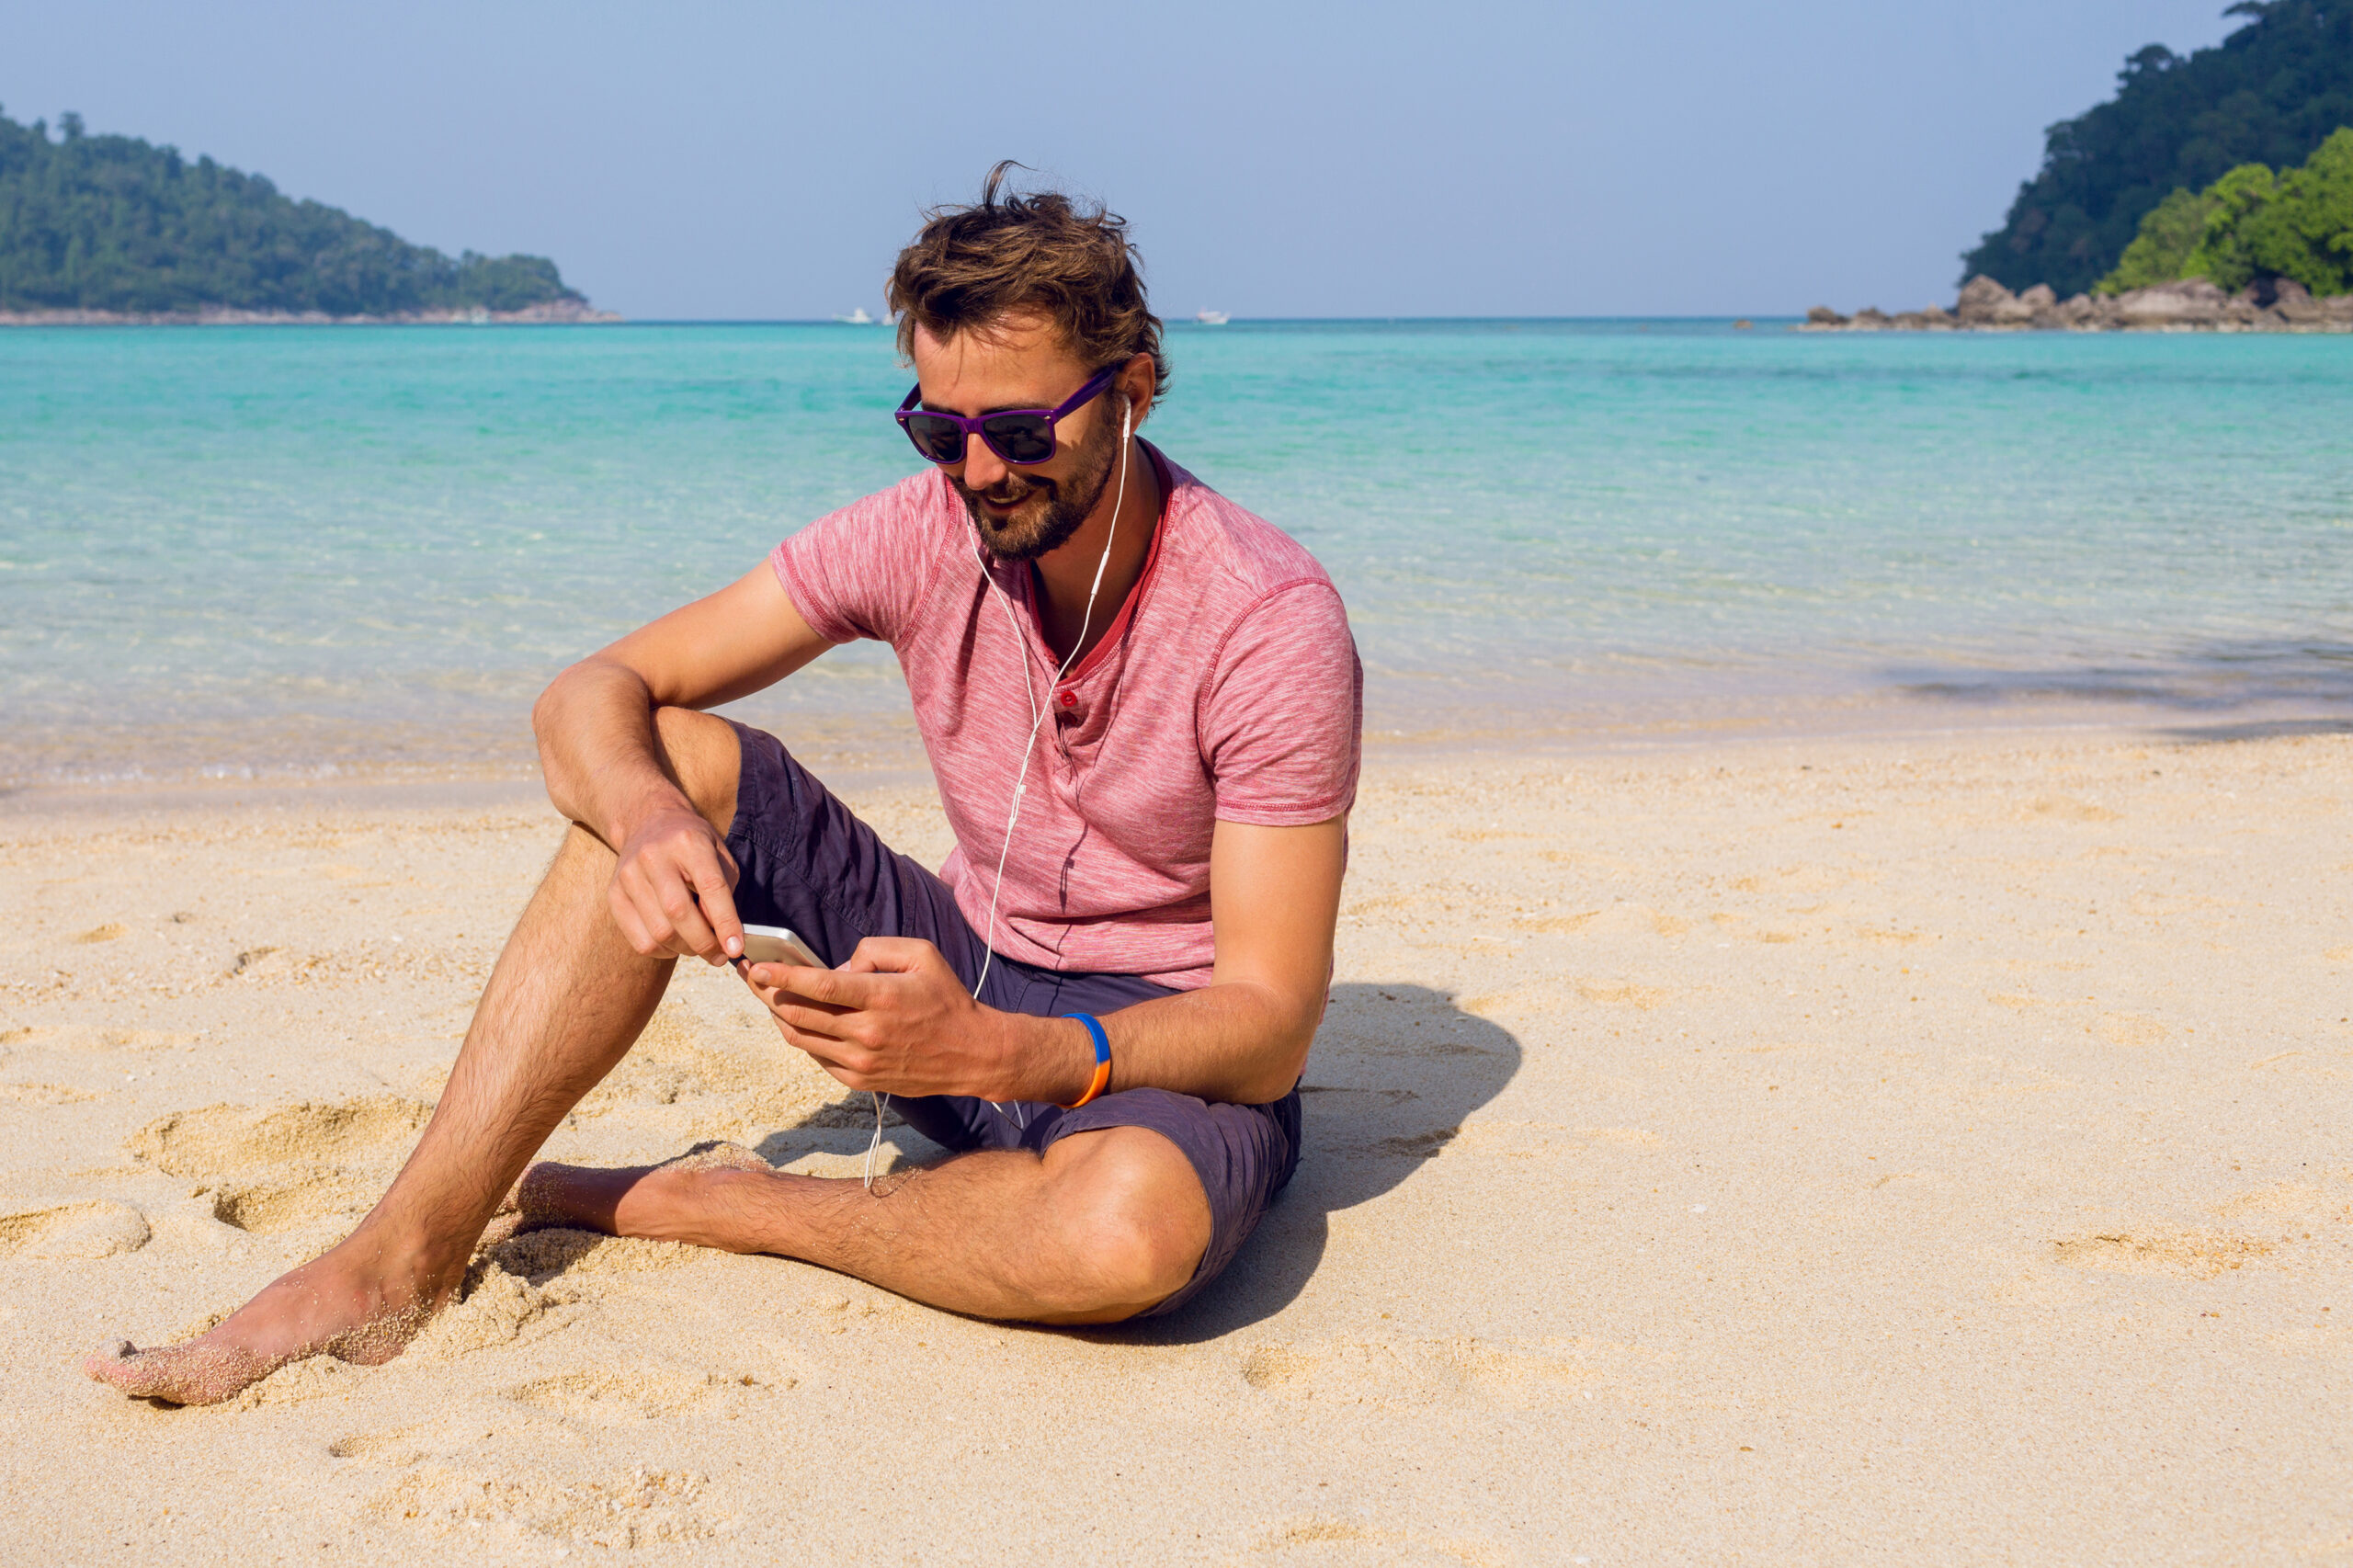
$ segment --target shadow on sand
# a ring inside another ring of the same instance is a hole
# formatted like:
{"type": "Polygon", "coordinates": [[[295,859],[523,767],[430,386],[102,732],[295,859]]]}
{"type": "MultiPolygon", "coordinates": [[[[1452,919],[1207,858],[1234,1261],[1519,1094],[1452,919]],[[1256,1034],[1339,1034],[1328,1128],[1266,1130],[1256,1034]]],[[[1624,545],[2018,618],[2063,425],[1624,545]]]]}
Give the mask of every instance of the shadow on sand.
{"type": "Polygon", "coordinates": [[[1330,1234],[1329,1215],[1367,1202],[1398,1187],[1456,1136],[1464,1121],[1498,1095],[1522,1065],[1523,1051],[1517,1038],[1488,1020],[1462,1012],[1449,994],[1419,985],[1352,983],[1337,985],[1304,1074],[1303,1150],[1297,1171],[1226,1273],[1170,1315],[1084,1333],[1109,1343],[1173,1345],[1202,1342],[1233,1333],[1278,1312],[1300,1295],[1322,1260],[1330,1234]]]}
{"type": "Polygon", "coordinates": [[[2021,715],[2069,708],[2131,715],[2181,716],[2176,722],[2151,724],[2154,735],[2183,744],[2218,744],[2275,737],[2353,733],[2353,643],[2324,638],[2258,641],[2214,641],[2128,664],[2088,663],[2015,670],[1927,667],[1885,670],[1882,677],[1892,689],[1915,700],[1982,711],[2012,710],[2021,715]]]}

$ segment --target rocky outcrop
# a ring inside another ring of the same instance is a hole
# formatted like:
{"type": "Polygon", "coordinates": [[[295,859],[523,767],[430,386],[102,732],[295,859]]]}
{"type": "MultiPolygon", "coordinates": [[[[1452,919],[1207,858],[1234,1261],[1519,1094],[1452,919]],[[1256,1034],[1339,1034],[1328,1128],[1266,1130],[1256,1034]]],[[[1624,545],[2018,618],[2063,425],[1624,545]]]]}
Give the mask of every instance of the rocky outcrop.
{"type": "Polygon", "coordinates": [[[2289,279],[2268,279],[2231,295],[2204,278],[2171,282],[2110,296],[2078,294],[2062,301],[2048,286],[2038,284],[2018,294],[1981,274],[1969,279],[1949,313],[1938,307],[1890,315],[1871,307],[1847,317],[1826,307],[1814,307],[1799,331],[1978,330],[2353,332],[2353,294],[2315,300],[2302,285],[2289,279]]]}
{"type": "Polygon", "coordinates": [[[0,310],[0,326],[67,325],[420,324],[612,324],[624,319],[614,312],[598,311],[577,298],[543,301],[512,312],[454,308],[388,314],[335,316],[322,312],[262,312],[222,306],[176,312],[124,312],[82,310],[40,310],[15,312],[0,310]]]}

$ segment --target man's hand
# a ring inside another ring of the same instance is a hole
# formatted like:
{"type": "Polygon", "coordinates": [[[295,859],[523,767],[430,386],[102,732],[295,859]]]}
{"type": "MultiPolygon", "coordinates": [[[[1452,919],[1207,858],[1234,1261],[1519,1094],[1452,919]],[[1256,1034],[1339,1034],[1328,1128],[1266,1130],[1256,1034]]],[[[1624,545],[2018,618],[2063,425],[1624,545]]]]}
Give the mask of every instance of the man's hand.
{"type": "MultiPolygon", "coordinates": [[[[806,623],[765,561],[729,587],[662,618],[568,669],[548,687],[533,708],[533,722],[551,802],[615,850],[620,861],[609,892],[610,911],[630,946],[644,956],[698,956],[716,965],[742,954],[741,925],[730,892],[739,874],[721,835],[698,812],[691,784],[666,765],[657,741],[658,713],[665,709],[704,710],[766,687],[806,665],[832,645],[806,623]]],[[[736,779],[731,765],[723,781],[730,794],[736,779]]]]}
{"type": "Polygon", "coordinates": [[[682,801],[650,812],[620,848],[619,863],[608,892],[614,920],[633,949],[645,956],[699,957],[715,965],[726,963],[743,952],[742,926],[731,896],[740,870],[710,824],[682,801]]]}
{"type": "MultiPolygon", "coordinates": [[[[868,937],[841,969],[824,970],[785,964],[744,965],[745,980],[774,1014],[786,1041],[807,1051],[827,1073],[850,1088],[909,1096],[969,1095],[999,1099],[1048,1097],[1077,1060],[1077,1048],[1058,1051],[1049,1036],[1051,1020],[1021,1018],[977,1004],[933,943],[913,938],[868,937]]],[[[1075,1023],[1063,1025],[1074,1036],[1084,1031],[1075,1023]]]]}

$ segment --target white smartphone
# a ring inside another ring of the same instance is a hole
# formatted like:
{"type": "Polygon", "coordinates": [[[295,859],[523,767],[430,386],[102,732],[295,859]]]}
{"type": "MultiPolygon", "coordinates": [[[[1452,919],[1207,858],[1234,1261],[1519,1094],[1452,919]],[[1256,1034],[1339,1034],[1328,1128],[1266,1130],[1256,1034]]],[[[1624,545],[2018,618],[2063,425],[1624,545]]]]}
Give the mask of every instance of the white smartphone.
{"type": "Polygon", "coordinates": [[[821,969],[829,967],[790,928],[747,924],[743,927],[745,949],[742,960],[747,963],[786,963],[821,969]]]}

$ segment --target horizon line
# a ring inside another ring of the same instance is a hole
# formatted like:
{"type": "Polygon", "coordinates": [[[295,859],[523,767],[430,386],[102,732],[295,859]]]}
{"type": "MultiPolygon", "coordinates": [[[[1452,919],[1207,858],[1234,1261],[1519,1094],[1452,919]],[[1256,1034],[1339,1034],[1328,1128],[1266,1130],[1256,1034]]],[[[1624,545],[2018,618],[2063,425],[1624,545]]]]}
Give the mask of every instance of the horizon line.
{"type": "MultiPolygon", "coordinates": [[[[1207,324],[1184,316],[1161,318],[1165,326],[1205,327],[1235,324],[1481,323],[1614,323],[1626,322],[1732,323],[1743,320],[1760,322],[1803,322],[1804,312],[1731,312],[1683,314],[1644,313],[1608,315],[1419,315],[1392,314],[1313,316],[1306,315],[1245,316],[1233,313],[1225,323],[1207,324]]],[[[647,325],[800,325],[889,326],[890,323],[879,319],[864,324],[846,322],[835,317],[681,317],[625,315],[619,323],[585,324],[647,325]]]]}

